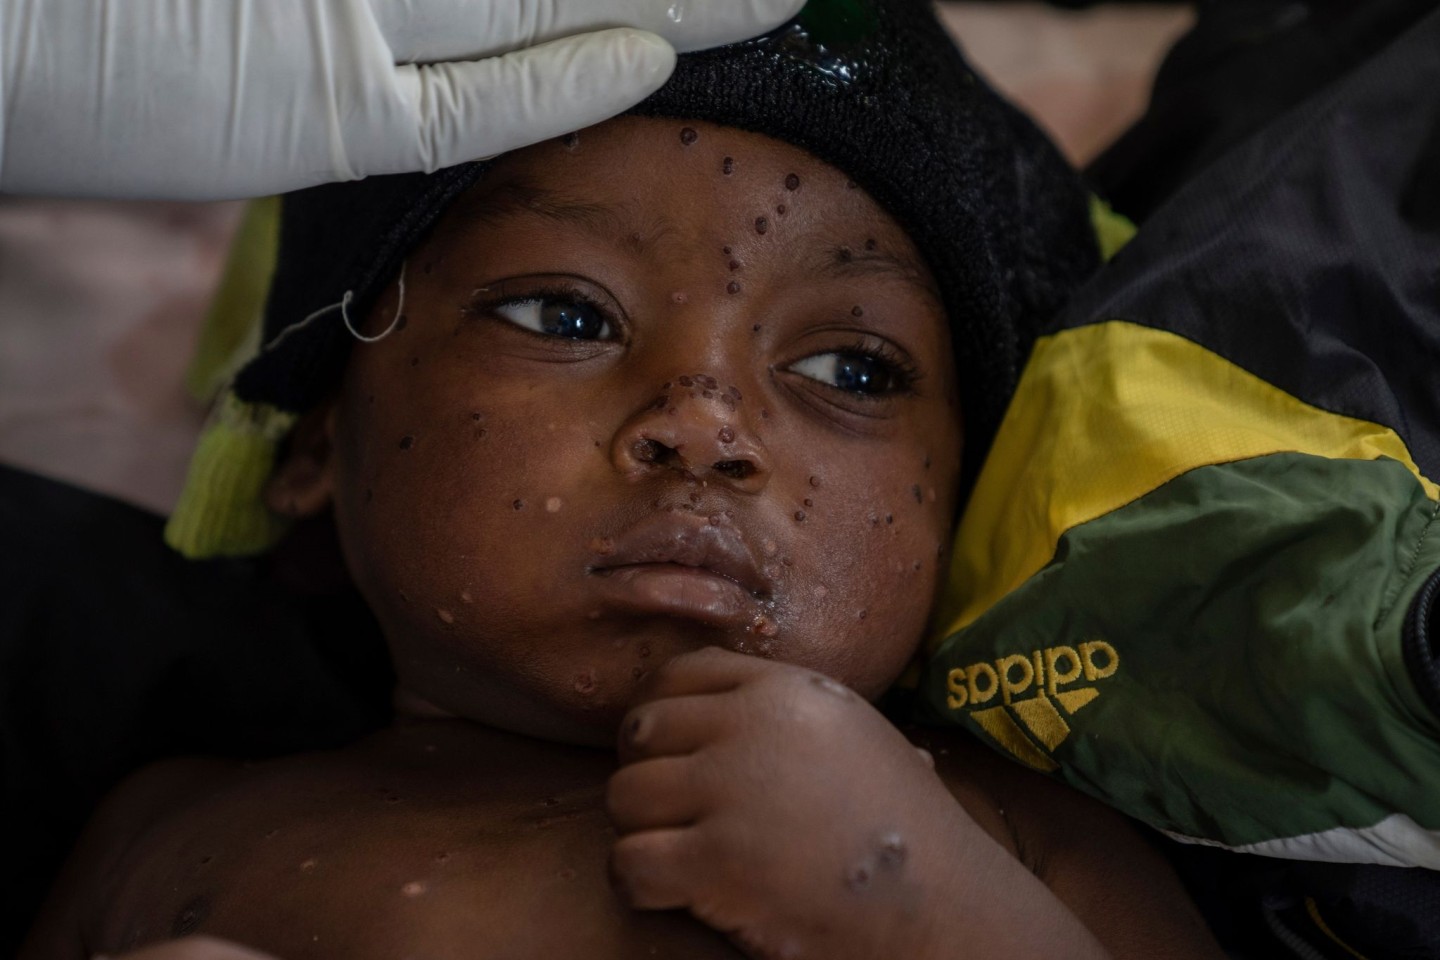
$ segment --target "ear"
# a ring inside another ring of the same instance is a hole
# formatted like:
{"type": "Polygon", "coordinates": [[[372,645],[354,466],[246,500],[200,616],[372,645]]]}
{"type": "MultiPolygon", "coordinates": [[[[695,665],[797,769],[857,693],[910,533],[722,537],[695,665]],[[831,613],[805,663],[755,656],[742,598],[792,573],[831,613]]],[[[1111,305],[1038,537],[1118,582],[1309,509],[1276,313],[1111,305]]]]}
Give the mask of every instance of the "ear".
{"type": "Polygon", "coordinates": [[[309,517],[319,513],[330,504],[334,490],[334,438],[338,407],[334,400],[328,400],[301,418],[289,436],[281,461],[265,486],[263,496],[266,507],[277,514],[293,518],[309,517]]]}

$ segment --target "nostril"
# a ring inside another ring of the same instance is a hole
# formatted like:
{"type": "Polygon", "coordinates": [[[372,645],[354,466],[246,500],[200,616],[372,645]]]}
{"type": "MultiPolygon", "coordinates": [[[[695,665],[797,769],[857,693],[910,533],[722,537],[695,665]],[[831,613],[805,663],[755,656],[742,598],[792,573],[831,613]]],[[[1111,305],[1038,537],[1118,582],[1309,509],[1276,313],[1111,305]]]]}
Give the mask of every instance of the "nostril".
{"type": "Polygon", "coordinates": [[[676,451],[672,448],[658,441],[647,438],[643,438],[632,443],[631,452],[635,460],[642,463],[663,464],[672,459],[676,451]]]}
{"type": "Polygon", "coordinates": [[[716,462],[712,467],[716,472],[731,479],[743,480],[753,475],[757,471],[754,465],[750,460],[725,460],[716,462]]]}

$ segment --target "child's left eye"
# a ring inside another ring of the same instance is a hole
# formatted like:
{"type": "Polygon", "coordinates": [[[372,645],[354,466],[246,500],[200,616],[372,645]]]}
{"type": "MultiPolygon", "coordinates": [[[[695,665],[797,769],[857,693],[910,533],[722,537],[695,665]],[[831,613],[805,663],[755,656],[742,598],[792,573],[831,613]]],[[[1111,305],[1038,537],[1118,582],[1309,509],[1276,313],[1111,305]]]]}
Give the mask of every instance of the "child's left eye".
{"type": "Polygon", "coordinates": [[[602,310],[596,305],[580,300],[549,296],[513,300],[491,307],[493,312],[516,326],[541,334],[575,340],[602,340],[615,338],[615,331],[602,310]]]}
{"type": "Polygon", "coordinates": [[[789,369],[793,372],[848,393],[870,396],[878,396],[900,392],[910,387],[909,377],[893,362],[883,357],[860,351],[836,351],[813,355],[791,365],[789,369]]]}

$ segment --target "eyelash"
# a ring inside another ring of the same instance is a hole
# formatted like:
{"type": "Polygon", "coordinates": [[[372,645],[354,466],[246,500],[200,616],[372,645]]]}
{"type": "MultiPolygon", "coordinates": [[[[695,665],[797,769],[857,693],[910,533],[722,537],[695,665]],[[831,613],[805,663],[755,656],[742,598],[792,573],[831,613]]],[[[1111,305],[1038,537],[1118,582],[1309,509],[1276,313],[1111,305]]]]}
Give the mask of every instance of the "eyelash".
{"type": "MultiPolygon", "coordinates": [[[[868,401],[878,401],[897,394],[911,394],[922,377],[919,368],[907,355],[888,342],[857,338],[851,345],[824,351],[845,356],[855,356],[878,361],[887,367],[896,382],[895,389],[877,394],[867,394],[842,391],[848,396],[856,396],[868,401]]],[[[840,390],[836,386],[830,389],[840,390]]]]}
{"type": "MultiPolygon", "coordinates": [[[[551,284],[526,289],[522,294],[488,298],[484,295],[489,290],[477,291],[461,310],[466,316],[480,318],[493,318],[494,312],[503,307],[550,301],[566,301],[591,307],[617,332],[624,326],[612,307],[604,301],[577,287],[563,284],[551,284]]],[[[500,322],[504,322],[523,332],[545,339],[565,339],[529,330],[500,317],[500,322]]]]}
{"type": "MultiPolygon", "coordinates": [[[[918,367],[906,354],[887,342],[858,337],[853,342],[811,356],[830,354],[862,358],[877,361],[886,367],[895,381],[894,389],[874,394],[849,391],[815,380],[822,387],[870,402],[880,401],[896,394],[911,394],[922,377],[918,367]]],[[[575,286],[564,284],[550,284],[528,289],[517,295],[487,298],[479,290],[462,310],[467,316],[493,318],[498,308],[548,301],[566,301],[591,307],[615,330],[619,331],[622,325],[613,308],[604,301],[575,286]]],[[[525,333],[544,339],[565,339],[529,330],[500,317],[500,322],[504,322],[525,333]]]]}

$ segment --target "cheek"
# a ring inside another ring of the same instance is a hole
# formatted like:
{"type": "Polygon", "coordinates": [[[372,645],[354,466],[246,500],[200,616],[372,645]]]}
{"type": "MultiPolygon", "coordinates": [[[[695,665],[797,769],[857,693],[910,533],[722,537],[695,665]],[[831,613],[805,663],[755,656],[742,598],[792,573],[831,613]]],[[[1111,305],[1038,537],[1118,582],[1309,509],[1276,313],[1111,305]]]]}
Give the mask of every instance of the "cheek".
{"type": "Polygon", "coordinates": [[[527,391],[524,399],[487,395],[481,378],[459,378],[447,383],[436,370],[420,388],[393,388],[388,395],[404,401],[385,403],[387,394],[360,386],[348,394],[338,439],[337,516],[350,568],[373,607],[409,617],[408,606],[431,611],[448,626],[474,597],[495,593],[498,577],[509,594],[526,593],[537,574],[538,549],[558,541],[552,534],[572,516],[577,496],[566,484],[583,473],[587,459],[599,457],[586,422],[561,416],[541,391],[527,391]]]}
{"type": "Polygon", "coordinates": [[[949,539],[950,499],[927,473],[922,452],[914,457],[914,469],[879,480],[849,479],[845,482],[806,488],[806,514],[787,573],[798,586],[782,626],[792,635],[793,660],[840,679],[871,698],[884,691],[907,665],[922,636],[944,569],[944,548],[949,539]]]}

